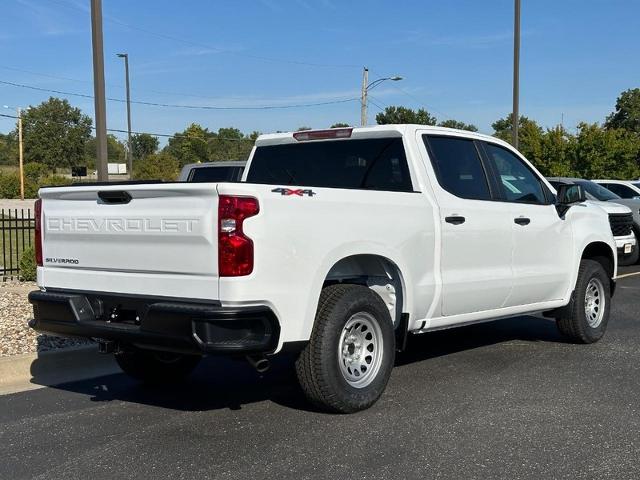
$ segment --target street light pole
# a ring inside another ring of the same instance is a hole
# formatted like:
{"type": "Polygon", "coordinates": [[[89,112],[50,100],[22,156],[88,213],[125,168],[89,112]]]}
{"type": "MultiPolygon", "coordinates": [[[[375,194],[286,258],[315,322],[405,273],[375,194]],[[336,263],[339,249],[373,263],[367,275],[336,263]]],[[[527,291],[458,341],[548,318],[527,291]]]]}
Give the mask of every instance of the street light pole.
{"type": "Polygon", "coordinates": [[[383,82],[388,80],[393,81],[399,81],[403,79],[403,77],[397,76],[380,78],[368,84],[368,69],[365,67],[363,71],[363,77],[361,97],[361,126],[367,126],[367,113],[368,91],[383,82]]]}
{"type": "Polygon", "coordinates": [[[514,50],[513,73],[513,101],[512,124],[512,143],[515,148],[518,148],[519,112],[519,72],[520,50],[520,24],[521,0],[515,0],[514,11],[514,50]]]}
{"type": "Polygon", "coordinates": [[[129,74],[128,53],[118,53],[117,56],[124,59],[125,68],[126,86],[127,117],[128,134],[127,141],[127,155],[129,175],[130,179],[132,179],[133,171],[133,165],[132,167],[133,159],[132,151],[131,130],[131,120],[130,97],[130,87],[129,74]]]}
{"type": "Polygon", "coordinates": [[[91,0],[92,49],[93,57],[94,95],[95,115],[96,137],[96,149],[97,171],[98,181],[108,181],[108,166],[106,122],[106,109],[103,48],[102,9],[102,4],[101,0],[91,0]]]}

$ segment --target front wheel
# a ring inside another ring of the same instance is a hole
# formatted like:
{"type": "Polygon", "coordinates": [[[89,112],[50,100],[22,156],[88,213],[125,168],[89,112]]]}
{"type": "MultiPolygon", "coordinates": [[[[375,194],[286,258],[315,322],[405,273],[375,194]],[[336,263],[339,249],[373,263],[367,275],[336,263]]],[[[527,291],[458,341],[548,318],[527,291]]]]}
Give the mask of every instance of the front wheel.
{"type": "Polygon", "coordinates": [[[570,340],[576,343],[594,343],[604,336],[609,319],[611,297],[610,290],[610,280],[602,265],[598,262],[593,260],[581,260],[577,282],[571,301],[561,318],[557,318],[557,325],[561,333],[570,340]]]}
{"type": "Polygon", "coordinates": [[[322,290],[311,339],[296,362],[296,370],[299,381],[306,395],[311,402],[322,408],[341,413],[350,413],[365,409],[376,402],[386,387],[395,359],[395,336],[389,311],[380,297],[368,287],[354,285],[333,285],[322,290]]]}
{"type": "Polygon", "coordinates": [[[145,383],[158,385],[175,383],[183,380],[195,369],[201,358],[200,356],[150,350],[133,347],[128,347],[127,349],[115,355],[116,362],[125,373],[134,378],[145,383]]]}

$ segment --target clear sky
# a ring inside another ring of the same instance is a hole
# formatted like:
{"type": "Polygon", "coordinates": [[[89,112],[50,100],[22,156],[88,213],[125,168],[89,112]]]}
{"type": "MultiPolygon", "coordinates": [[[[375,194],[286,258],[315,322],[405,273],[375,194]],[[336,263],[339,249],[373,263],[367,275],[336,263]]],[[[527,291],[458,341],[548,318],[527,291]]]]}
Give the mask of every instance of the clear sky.
{"type": "MultiPolygon", "coordinates": [[[[426,108],[440,119],[453,118],[477,124],[482,132],[491,133],[491,123],[511,110],[513,0],[386,1],[326,0],[190,0],[103,0],[107,97],[124,99],[124,68],[117,52],[129,52],[133,101],[197,106],[244,107],[311,104],[358,98],[363,65],[371,69],[370,79],[399,74],[406,78],[398,83],[386,82],[371,91],[370,124],[381,106],[393,105],[426,108]]],[[[563,121],[571,129],[580,121],[600,122],[613,108],[617,95],[623,90],[640,86],[640,0],[522,0],[521,113],[548,127],[563,121]]],[[[1,0],[0,81],[88,95],[92,94],[92,75],[89,0],[1,0]]],[[[322,129],[335,122],[359,123],[359,101],[297,108],[261,110],[223,110],[172,108],[133,104],[133,130],[164,133],[180,131],[193,121],[213,130],[232,125],[246,132],[292,130],[304,125],[322,129]]],[[[0,84],[0,105],[25,106],[36,104],[55,94],[0,84]]],[[[107,102],[108,128],[126,129],[125,104],[111,101],[107,102]]],[[[71,103],[93,116],[93,99],[68,96],[71,103]]],[[[14,128],[12,119],[0,118],[0,133],[14,128]]]]}

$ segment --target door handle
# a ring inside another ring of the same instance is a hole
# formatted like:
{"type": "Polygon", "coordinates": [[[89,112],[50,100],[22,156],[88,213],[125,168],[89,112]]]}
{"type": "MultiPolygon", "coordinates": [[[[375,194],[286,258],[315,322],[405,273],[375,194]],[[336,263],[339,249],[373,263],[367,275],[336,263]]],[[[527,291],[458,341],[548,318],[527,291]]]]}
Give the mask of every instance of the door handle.
{"type": "Polygon", "coordinates": [[[514,222],[519,225],[524,226],[528,225],[532,221],[528,218],[524,217],[518,217],[514,219],[514,222]]]}
{"type": "Polygon", "coordinates": [[[464,216],[453,215],[455,216],[449,216],[445,217],[445,221],[448,223],[455,225],[463,224],[466,220],[464,216]]]}

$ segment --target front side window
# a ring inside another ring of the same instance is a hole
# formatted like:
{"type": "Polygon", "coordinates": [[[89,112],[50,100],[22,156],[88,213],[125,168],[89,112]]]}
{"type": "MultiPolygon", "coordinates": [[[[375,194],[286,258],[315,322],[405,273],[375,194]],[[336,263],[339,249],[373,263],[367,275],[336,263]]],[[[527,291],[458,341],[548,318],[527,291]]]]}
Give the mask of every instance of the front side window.
{"type": "Polygon", "coordinates": [[[542,204],[548,203],[545,196],[541,181],[526,165],[521,159],[508,150],[500,146],[486,142],[487,153],[494,162],[502,191],[505,200],[511,202],[542,204]]]}
{"type": "Polygon", "coordinates": [[[479,154],[473,140],[463,138],[425,135],[423,139],[430,149],[430,156],[439,184],[448,192],[461,198],[481,200],[490,200],[491,196],[485,171],[479,154]]]}

